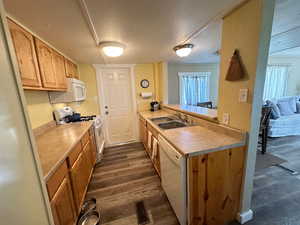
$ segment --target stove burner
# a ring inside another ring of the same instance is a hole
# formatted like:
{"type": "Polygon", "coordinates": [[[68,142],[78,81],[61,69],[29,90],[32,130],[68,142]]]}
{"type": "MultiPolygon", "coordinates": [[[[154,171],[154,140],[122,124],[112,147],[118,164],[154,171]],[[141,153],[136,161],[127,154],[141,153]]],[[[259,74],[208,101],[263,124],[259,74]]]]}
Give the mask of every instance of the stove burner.
{"type": "Polygon", "coordinates": [[[90,116],[82,116],[80,117],[80,121],[86,121],[93,120],[96,116],[97,115],[94,115],[90,116]]]}

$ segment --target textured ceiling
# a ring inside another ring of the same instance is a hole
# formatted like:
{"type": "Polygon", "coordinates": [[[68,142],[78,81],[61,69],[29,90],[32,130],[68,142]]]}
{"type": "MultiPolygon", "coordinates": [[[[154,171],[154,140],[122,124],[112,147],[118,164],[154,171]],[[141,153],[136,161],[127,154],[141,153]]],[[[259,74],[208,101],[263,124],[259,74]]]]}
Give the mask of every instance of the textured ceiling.
{"type": "Polygon", "coordinates": [[[221,26],[221,21],[215,22],[191,41],[195,46],[193,52],[189,57],[182,59],[176,56],[172,49],[176,45],[185,40],[190,34],[194,32],[226,8],[236,5],[240,0],[162,0],[136,0],[126,1],[104,0],[86,0],[86,4],[93,22],[100,41],[108,41],[106,40],[118,41],[126,45],[126,49],[123,56],[113,59],[101,56],[89,30],[86,22],[80,9],[78,1],[74,0],[38,0],[4,0],[6,9],[10,15],[54,46],[70,57],[79,62],[92,63],[144,63],[164,60],[175,62],[208,62],[217,61],[218,57],[214,52],[220,48],[221,26]]]}
{"type": "MultiPolygon", "coordinates": [[[[127,46],[124,55],[114,59],[102,56],[95,42],[80,8],[80,3],[76,0],[4,0],[6,10],[10,15],[71,58],[79,62],[88,63],[145,63],[159,61],[194,63],[203,62],[215,62],[219,60],[219,56],[215,53],[220,47],[222,20],[212,23],[202,32],[191,41],[195,46],[190,57],[180,58],[176,56],[172,49],[175,45],[179,44],[223,10],[238,4],[241,0],[143,0],[118,1],[114,0],[86,0],[86,4],[100,41],[119,41],[127,46]]],[[[279,52],[285,49],[300,46],[300,0],[277,0],[274,18],[271,46],[271,53],[279,52]],[[299,30],[294,28],[299,26],[299,30]]]]}

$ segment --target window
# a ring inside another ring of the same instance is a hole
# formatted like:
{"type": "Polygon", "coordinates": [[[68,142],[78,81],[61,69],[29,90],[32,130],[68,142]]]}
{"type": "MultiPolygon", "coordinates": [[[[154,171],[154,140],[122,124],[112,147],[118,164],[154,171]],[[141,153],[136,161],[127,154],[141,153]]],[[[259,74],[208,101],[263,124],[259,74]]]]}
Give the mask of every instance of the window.
{"type": "Polygon", "coordinates": [[[267,68],[265,84],[264,89],[263,100],[265,100],[275,98],[279,98],[285,96],[286,96],[287,83],[288,79],[289,66],[287,65],[268,65],[267,68]]]}
{"type": "Polygon", "coordinates": [[[180,84],[180,104],[192,105],[196,105],[198,104],[196,103],[209,101],[209,78],[211,74],[211,72],[180,72],[179,74],[178,72],[180,84]]]}

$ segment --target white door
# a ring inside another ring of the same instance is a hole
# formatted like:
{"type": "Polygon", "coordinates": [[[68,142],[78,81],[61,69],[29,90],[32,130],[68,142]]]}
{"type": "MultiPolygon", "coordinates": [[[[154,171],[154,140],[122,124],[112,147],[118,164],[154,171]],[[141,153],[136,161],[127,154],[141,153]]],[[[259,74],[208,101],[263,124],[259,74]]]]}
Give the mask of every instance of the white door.
{"type": "Polygon", "coordinates": [[[130,142],[135,140],[135,113],[133,100],[132,85],[131,77],[129,68],[113,69],[105,69],[101,70],[101,77],[100,82],[103,95],[102,98],[102,107],[101,111],[104,113],[106,136],[107,141],[108,145],[113,145],[130,142]]]}

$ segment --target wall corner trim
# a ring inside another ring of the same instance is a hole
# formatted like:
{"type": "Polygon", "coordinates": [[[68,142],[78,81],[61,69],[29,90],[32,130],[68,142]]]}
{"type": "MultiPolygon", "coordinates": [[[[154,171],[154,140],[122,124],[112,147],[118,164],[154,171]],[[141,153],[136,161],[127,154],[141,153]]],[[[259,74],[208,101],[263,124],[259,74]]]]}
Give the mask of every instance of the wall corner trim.
{"type": "Polygon", "coordinates": [[[236,218],[237,220],[240,224],[244,224],[249,221],[253,219],[253,212],[250,208],[249,210],[241,213],[238,213],[236,218]]]}

